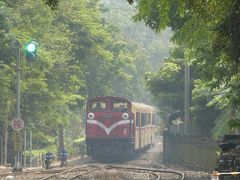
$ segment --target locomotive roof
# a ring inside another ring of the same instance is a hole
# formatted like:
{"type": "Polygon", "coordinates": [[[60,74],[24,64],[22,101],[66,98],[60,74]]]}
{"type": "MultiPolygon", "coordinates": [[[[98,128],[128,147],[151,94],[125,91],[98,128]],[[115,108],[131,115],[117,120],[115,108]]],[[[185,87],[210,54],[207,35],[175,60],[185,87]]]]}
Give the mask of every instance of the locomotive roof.
{"type": "Polygon", "coordinates": [[[131,101],[123,97],[117,96],[99,96],[92,98],[87,101],[91,101],[99,99],[122,99],[126,101],[131,102],[131,101]]]}
{"type": "Polygon", "coordinates": [[[93,101],[99,99],[122,99],[126,101],[131,103],[135,108],[142,108],[152,110],[156,109],[155,108],[149,105],[143,104],[145,103],[134,102],[127,99],[123,97],[117,96],[99,96],[92,98],[87,101],[93,101]]]}

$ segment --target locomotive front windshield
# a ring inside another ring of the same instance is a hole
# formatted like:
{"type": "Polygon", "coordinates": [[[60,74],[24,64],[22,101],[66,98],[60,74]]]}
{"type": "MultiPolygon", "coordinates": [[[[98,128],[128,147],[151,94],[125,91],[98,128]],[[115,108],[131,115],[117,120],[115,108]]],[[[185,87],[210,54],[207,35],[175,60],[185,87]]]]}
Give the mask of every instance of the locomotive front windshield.
{"type": "Polygon", "coordinates": [[[112,110],[114,111],[123,112],[127,112],[128,107],[128,103],[125,101],[113,101],[112,104],[112,110]]]}
{"type": "Polygon", "coordinates": [[[91,111],[95,112],[104,111],[105,111],[107,106],[106,107],[106,102],[104,101],[94,101],[96,102],[92,102],[90,106],[92,107],[90,107],[91,111]]]}
{"type": "Polygon", "coordinates": [[[104,100],[100,99],[102,100],[96,100],[89,103],[89,110],[93,112],[112,111],[115,112],[128,112],[128,102],[124,100],[120,99],[108,99],[104,100]]]}

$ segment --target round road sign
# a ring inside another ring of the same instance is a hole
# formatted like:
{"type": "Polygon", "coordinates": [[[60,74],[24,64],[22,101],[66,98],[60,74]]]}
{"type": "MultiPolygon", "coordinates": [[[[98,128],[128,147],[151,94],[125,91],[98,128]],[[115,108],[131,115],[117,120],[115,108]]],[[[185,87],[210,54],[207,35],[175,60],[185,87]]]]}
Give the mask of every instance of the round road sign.
{"type": "Polygon", "coordinates": [[[24,121],[20,118],[16,118],[11,121],[11,126],[13,129],[13,130],[17,131],[21,131],[24,127],[24,121]]]}

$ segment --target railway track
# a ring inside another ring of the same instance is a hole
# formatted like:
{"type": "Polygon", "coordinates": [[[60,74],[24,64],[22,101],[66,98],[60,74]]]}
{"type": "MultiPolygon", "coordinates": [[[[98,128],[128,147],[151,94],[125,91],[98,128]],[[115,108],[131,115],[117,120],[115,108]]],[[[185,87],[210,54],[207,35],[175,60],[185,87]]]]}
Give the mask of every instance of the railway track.
{"type": "Polygon", "coordinates": [[[26,174],[39,173],[44,173],[44,171],[42,171],[38,169],[39,170],[30,170],[19,172],[12,172],[0,173],[0,176],[1,178],[12,175],[13,176],[22,175],[26,174]]]}
{"type": "Polygon", "coordinates": [[[137,179],[148,179],[155,180],[166,179],[163,177],[171,177],[167,179],[184,180],[184,174],[177,172],[150,168],[134,167],[122,165],[113,165],[109,164],[105,165],[101,164],[95,164],[97,165],[90,164],[90,165],[70,167],[59,169],[44,170],[36,171],[32,171],[15,173],[11,173],[12,176],[14,176],[14,180],[27,180],[31,179],[46,180],[50,180],[59,179],[57,180],[66,179],[70,180],[83,179],[96,179],[106,179],[110,176],[115,177],[119,176],[123,177],[130,179],[135,179],[131,177],[135,177],[137,179]]]}
{"type": "Polygon", "coordinates": [[[161,144],[158,140],[154,147],[146,152],[130,159],[126,161],[102,162],[98,160],[95,160],[87,156],[83,156],[76,158],[69,159],[68,163],[68,167],[59,168],[59,163],[55,163],[52,169],[47,170],[41,169],[24,170],[23,172],[16,173],[8,172],[4,173],[0,173],[0,179],[4,179],[8,175],[14,176],[14,180],[51,180],[55,179],[59,180],[64,179],[64,180],[68,179],[87,179],[110,180],[117,179],[114,177],[121,177],[118,179],[123,179],[140,180],[138,179],[146,180],[161,179],[174,180],[195,179],[209,179],[209,174],[196,171],[186,170],[186,169],[173,166],[169,166],[165,164],[162,164],[161,153],[161,144]]]}
{"type": "Polygon", "coordinates": [[[93,165],[87,165],[85,166],[71,167],[68,169],[64,171],[59,172],[48,176],[46,177],[41,178],[41,180],[45,180],[58,179],[66,179],[71,180],[76,179],[80,177],[90,173],[99,169],[101,168],[93,165]]]}
{"type": "Polygon", "coordinates": [[[105,167],[108,168],[112,168],[125,170],[129,171],[144,172],[149,172],[156,176],[158,178],[156,178],[157,180],[161,178],[161,174],[165,173],[168,174],[174,174],[178,176],[180,180],[184,180],[184,174],[176,171],[163,170],[150,168],[135,167],[123,166],[109,165],[105,167]]]}
{"type": "Polygon", "coordinates": [[[117,172],[116,177],[119,173],[120,172],[125,172],[123,173],[127,174],[130,172],[136,174],[147,174],[150,179],[160,180],[161,179],[166,176],[173,175],[170,177],[175,177],[169,179],[175,179],[184,180],[184,174],[178,172],[172,171],[162,170],[149,168],[135,167],[124,166],[110,165],[88,165],[84,167],[77,167],[48,176],[41,179],[42,180],[63,179],[73,180],[80,179],[92,179],[96,176],[96,172],[104,174],[107,174],[107,172],[115,170],[117,172]],[[62,175],[66,174],[65,175],[65,176],[62,175]]]}

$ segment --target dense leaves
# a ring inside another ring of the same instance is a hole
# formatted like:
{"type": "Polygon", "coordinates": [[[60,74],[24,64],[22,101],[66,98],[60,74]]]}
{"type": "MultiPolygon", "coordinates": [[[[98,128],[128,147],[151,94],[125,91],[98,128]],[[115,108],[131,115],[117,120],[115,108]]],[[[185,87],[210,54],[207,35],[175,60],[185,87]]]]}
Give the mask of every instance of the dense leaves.
{"type": "Polygon", "coordinates": [[[59,1],[60,0],[43,0],[47,6],[48,5],[50,8],[51,6],[51,9],[55,10],[57,8],[59,1]]]}
{"type": "Polygon", "coordinates": [[[155,98],[154,99],[155,104],[159,107],[159,110],[163,117],[166,118],[168,114],[177,111],[183,111],[184,97],[184,79],[183,81],[184,72],[182,66],[181,61],[172,61],[172,59],[170,59],[164,63],[161,67],[157,73],[148,73],[145,75],[148,88],[155,98]]]}
{"type": "MultiPolygon", "coordinates": [[[[194,90],[192,106],[192,117],[200,124],[212,124],[218,113],[212,115],[204,119],[199,112],[204,112],[203,109],[206,108],[208,114],[212,112],[205,104],[211,104],[223,108],[232,107],[228,117],[231,127],[239,127],[237,115],[240,108],[239,100],[239,75],[238,71],[239,67],[240,48],[239,44],[240,36],[239,37],[240,23],[239,14],[240,2],[236,0],[228,0],[220,1],[216,0],[206,1],[173,1],[163,0],[159,1],[149,0],[138,0],[137,5],[138,12],[134,17],[136,21],[144,21],[146,25],[157,32],[170,26],[174,32],[172,40],[183,48],[184,55],[183,59],[190,65],[195,79],[201,79],[194,82],[198,85],[194,88],[205,87],[202,92],[194,90]],[[207,96],[204,95],[207,90],[209,92],[207,96]],[[214,103],[208,103],[212,98],[214,103]]],[[[149,85],[154,87],[150,90],[154,93],[153,89],[157,90],[158,87],[154,80],[149,85]]],[[[157,75],[151,79],[161,78],[161,75],[157,75]]],[[[220,117],[216,119],[222,119],[220,117]]]]}

